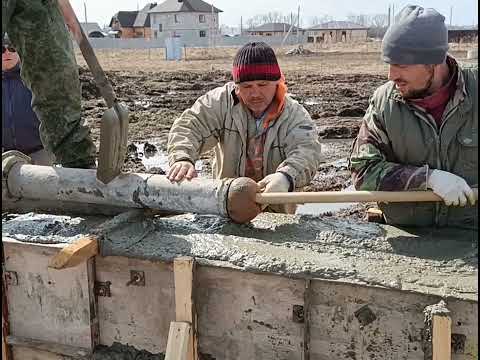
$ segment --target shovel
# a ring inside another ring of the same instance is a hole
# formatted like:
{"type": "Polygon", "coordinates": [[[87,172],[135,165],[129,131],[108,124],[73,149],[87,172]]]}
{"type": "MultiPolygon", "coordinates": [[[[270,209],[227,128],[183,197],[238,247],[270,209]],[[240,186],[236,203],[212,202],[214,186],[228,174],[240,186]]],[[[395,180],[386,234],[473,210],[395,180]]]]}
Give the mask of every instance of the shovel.
{"type": "Polygon", "coordinates": [[[96,84],[108,108],[102,116],[100,134],[100,142],[97,175],[97,179],[106,184],[119,175],[124,163],[127,149],[128,127],[128,109],[126,105],[118,102],[113,89],[100,65],[91,45],[82,29],[74,12],[67,0],[59,0],[58,3],[66,23],[72,33],[93,76],[96,84]]]}

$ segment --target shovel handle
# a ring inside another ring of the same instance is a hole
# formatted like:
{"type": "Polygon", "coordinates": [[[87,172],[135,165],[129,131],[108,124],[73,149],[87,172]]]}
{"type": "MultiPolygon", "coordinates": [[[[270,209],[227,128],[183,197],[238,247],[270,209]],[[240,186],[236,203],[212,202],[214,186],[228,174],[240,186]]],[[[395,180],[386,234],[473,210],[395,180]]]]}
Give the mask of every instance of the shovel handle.
{"type": "MultiPolygon", "coordinates": [[[[256,202],[260,204],[275,204],[320,203],[339,203],[372,202],[436,202],[443,201],[442,198],[431,191],[347,191],[343,192],[337,191],[329,192],[301,192],[279,193],[258,193],[256,196],[256,202]]],[[[473,188],[477,202],[478,200],[478,188],[473,188]]]]}
{"type": "Polygon", "coordinates": [[[93,75],[96,84],[100,91],[100,92],[106,103],[108,108],[110,108],[114,105],[116,98],[113,88],[107,78],[95,54],[93,49],[78,20],[68,0],[60,0],[58,3],[61,12],[67,25],[70,29],[74,38],[77,43],[88,66],[93,75]]]}

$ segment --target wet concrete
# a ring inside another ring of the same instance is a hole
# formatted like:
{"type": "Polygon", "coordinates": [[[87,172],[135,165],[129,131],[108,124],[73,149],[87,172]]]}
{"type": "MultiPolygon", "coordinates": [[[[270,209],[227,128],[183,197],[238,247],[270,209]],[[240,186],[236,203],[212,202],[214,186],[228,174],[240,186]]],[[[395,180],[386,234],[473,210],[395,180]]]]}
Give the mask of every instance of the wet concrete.
{"type": "MultiPolygon", "coordinates": [[[[464,299],[477,300],[478,249],[477,232],[454,229],[440,229],[406,230],[384,225],[357,222],[334,218],[303,215],[261,214],[249,224],[241,225],[235,224],[224,218],[189,214],[160,218],[145,218],[138,210],[135,216],[125,216],[114,219],[102,231],[101,253],[105,256],[113,255],[155,260],[171,261],[178,256],[194,256],[200,264],[228,267],[246,271],[271,273],[300,278],[310,277],[393,288],[464,299]]],[[[40,215],[27,214],[19,217],[3,220],[2,234],[21,241],[46,242],[49,236],[57,242],[70,242],[87,226],[92,226],[92,219],[71,218],[71,225],[65,216],[53,218],[40,215]],[[57,227],[53,232],[46,226],[54,221],[57,227]]]]}
{"type": "Polygon", "coordinates": [[[139,350],[132,346],[121,344],[116,342],[109,346],[99,345],[95,350],[92,360],[164,360],[165,357],[164,354],[153,354],[148,352],[144,350],[139,350]]]}
{"type": "Polygon", "coordinates": [[[91,234],[92,228],[103,223],[107,218],[97,216],[87,217],[76,217],[45,214],[26,213],[21,215],[9,214],[2,215],[2,237],[8,237],[20,241],[46,244],[67,243],[75,242],[85,235],[91,234]]]}

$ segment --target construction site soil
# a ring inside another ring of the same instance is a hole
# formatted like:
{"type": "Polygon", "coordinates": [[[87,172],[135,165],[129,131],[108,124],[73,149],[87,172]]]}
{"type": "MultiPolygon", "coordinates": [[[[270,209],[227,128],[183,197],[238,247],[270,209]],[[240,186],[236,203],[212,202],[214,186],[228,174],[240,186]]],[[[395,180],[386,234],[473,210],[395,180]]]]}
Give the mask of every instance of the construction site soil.
{"type": "MultiPolygon", "coordinates": [[[[386,80],[384,75],[361,74],[309,75],[304,72],[289,72],[285,74],[290,95],[306,108],[317,125],[319,136],[323,144],[322,152],[323,162],[312,182],[304,191],[320,191],[341,190],[350,186],[350,177],[344,160],[338,165],[336,161],[347,158],[353,139],[357,133],[369,99],[374,90],[386,80]]],[[[112,84],[119,99],[127,104],[130,111],[129,126],[129,153],[123,171],[134,172],[146,172],[147,169],[142,161],[143,154],[135,144],[147,144],[151,153],[160,152],[165,154],[168,132],[175,119],[186,109],[193,105],[196,99],[208,91],[220,86],[231,80],[230,72],[222,70],[211,71],[164,71],[158,72],[146,71],[108,71],[107,75],[112,84]]],[[[106,107],[88,69],[81,66],[80,73],[83,100],[82,113],[87,125],[92,129],[92,135],[98,146],[100,122],[106,107]]],[[[209,176],[210,163],[213,152],[202,156],[203,166],[202,176],[209,176]]],[[[167,169],[159,167],[149,167],[148,173],[162,173],[167,169]]],[[[363,213],[364,205],[357,209],[363,213]]],[[[349,209],[347,216],[352,215],[349,209]]]]}
{"type": "MultiPolygon", "coordinates": [[[[222,49],[197,50],[189,49],[189,61],[163,61],[164,55],[153,49],[145,50],[99,51],[100,59],[120,101],[126,102],[130,111],[129,132],[129,152],[123,170],[127,172],[144,172],[162,174],[167,170],[166,148],[168,133],[175,119],[205,93],[231,80],[231,65],[236,49],[222,49]]],[[[381,60],[379,43],[367,43],[362,46],[347,46],[317,51],[311,56],[284,56],[284,49],[277,49],[278,60],[284,72],[290,95],[306,108],[315,122],[322,145],[322,163],[311,183],[302,191],[339,191],[351,187],[350,173],[347,168],[347,159],[353,140],[357,134],[370,97],[376,88],[387,80],[387,67],[381,60]]],[[[106,106],[80,53],[76,56],[80,66],[80,75],[82,86],[82,115],[91,130],[98,149],[100,122],[106,106]]],[[[334,211],[336,216],[360,219],[364,217],[366,208],[372,204],[351,204],[348,208],[334,211]]],[[[211,161],[213,151],[202,156],[198,170],[200,176],[211,177],[211,161]]],[[[468,48],[452,44],[450,53],[461,62],[466,58],[468,48]]],[[[324,208],[320,213],[330,215],[324,208]]]]}

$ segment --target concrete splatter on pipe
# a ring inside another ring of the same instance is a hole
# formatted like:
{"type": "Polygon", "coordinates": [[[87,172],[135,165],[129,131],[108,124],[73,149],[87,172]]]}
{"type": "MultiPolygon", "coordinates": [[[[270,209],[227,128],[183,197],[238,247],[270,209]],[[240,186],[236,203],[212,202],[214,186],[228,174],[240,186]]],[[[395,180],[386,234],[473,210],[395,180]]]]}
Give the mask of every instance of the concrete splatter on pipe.
{"type": "Polygon", "coordinates": [[[122,174],[106,185],[96,179],[96,170],[39,166],[23,164],[15,164],[8,173],[8,189],[11,196],[19,198],[56,200],[119,206],[133,208],[145,208],[206,214],[215,214],[227,216],[226,202],[228,189],[231,179],[221,180],[207,180],[195,179],[178,183],[171,183],[165,176],[148,174],[122,174]]]}
{"type": "Polygon", "coordinates": [[[229,217],[235,222],[242,223],[250,221],[260,213],[260,207],[255,201],[257,186],[255,182],[246,178],[217,180],[201,179],[194,179],[177,183],[170,182],[166,177],[161,175],[130,173],[120,175],[107,184],[97,180],[95,170],[54,167],[31,165],[28,157],[16,151],[2,153],[2,199],[13,200],[24,199],[40,201],[47,201],[51,207],[58,201],[58,209],[62,209],[62,203],[94,204],[107,207],[134,208],[154,209],[172,212],[192,212],[200,214],[211,214],[229,217]]]}

